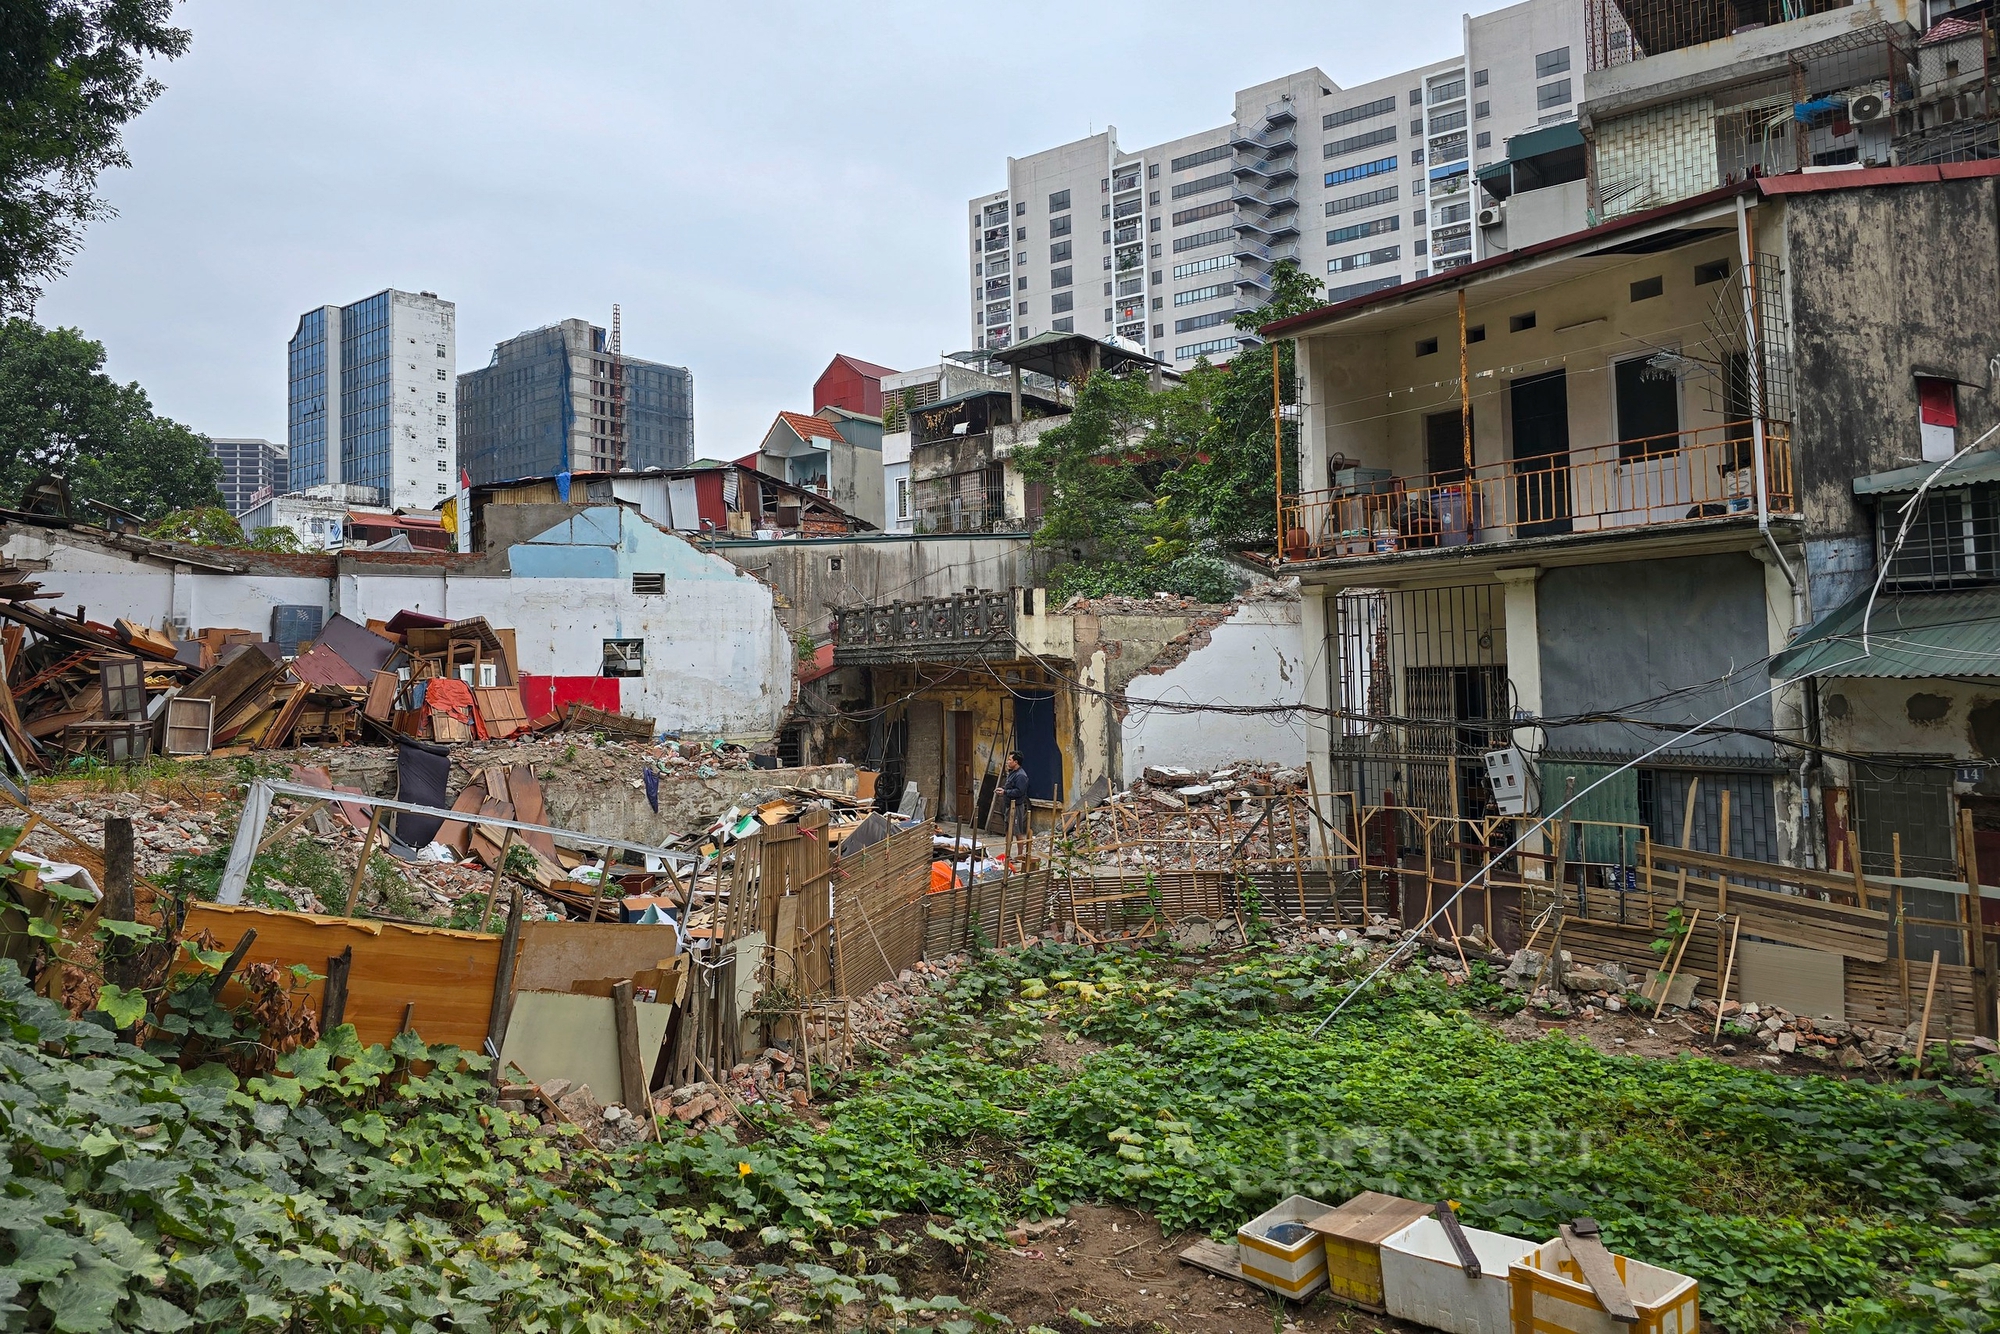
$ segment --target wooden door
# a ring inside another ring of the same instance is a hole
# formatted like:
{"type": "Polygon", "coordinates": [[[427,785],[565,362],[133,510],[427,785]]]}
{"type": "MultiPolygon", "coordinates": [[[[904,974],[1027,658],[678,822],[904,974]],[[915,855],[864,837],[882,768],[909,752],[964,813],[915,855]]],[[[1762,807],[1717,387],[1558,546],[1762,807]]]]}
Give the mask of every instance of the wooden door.
{"type": "Polygon", "coordinates": [[[975,770],[975,714],[970,711],[953,711],[948,716],[951,732],[954,806],[951,814],[955,819],[972,820],[975,814],[976,775],[975,770]]]}

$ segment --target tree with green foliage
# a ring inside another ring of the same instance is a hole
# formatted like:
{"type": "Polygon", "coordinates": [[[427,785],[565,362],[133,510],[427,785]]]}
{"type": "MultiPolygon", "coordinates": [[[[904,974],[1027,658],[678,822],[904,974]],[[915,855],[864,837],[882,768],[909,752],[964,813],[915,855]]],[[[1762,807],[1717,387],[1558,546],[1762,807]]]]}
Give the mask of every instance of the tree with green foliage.
{"type": "MultiPolygon", "coordinates": [[[[1036,541],[1068,555],[1050,580],[1056,594],[1145,596],[1162,591],[1209,601],[1228,601],[1239,582],[1225,558],[1230,552],[1275,545],[1277,477],[1273,433],[1271,353],[1251,347],[1222,367],[1201,359],[1179,384],[1153,393],[1143,378],[1097,373],[1079,387],[1071,417],[1016,456],[1024,477],[1047,486],[1048,501],[1036,541]]],[[[1272,301],[1235,319],[1243,332],[1313,308],[1319,283],[1288,261],[1274,269],[1272,301]]],[[[1282,402],[1296,403],[1295,347],[1288,341],[1277,343],[1282,402]]],[[[1296,490],[1297,424],[1286,422],[1284,438],[1285,485],[1296,490]]]]}
{"type": "Polygon", "coordinates": [[[173,511],[144,529],[143,536],[204,546],[281,553],[296,553],[303,550],[293,530],[280,527],[265,527],[248,534],[228,511],[218,506],[173,511]]]}
{"type": "Polygon", "coordinates": [[[119,385],[103,372],[105,348],[73,328],[46,329],[31,320],[17,317],[0,322],[0,499],[12,505],[29,483],[46,471],[65,477],[75,501],[98,500],[154,521],[172,511],[218,505],[220,468],[203,437],[185,426],[155,414],[147,395],[137,383],[119,385]]]}
{"type": "Polygon", "coordinates": [[[159,95],[163,86],[145,72],[145,59],[180,56],[190,44],[189,31],[171,26],[174,0],[11,0],[0,8],[0,312],[32,310],[43,283],[61,274],[79,247],[83,226],[113,212],[96,193],[97,176],[105,169],[128,165],[121,130],[159,95]]]}

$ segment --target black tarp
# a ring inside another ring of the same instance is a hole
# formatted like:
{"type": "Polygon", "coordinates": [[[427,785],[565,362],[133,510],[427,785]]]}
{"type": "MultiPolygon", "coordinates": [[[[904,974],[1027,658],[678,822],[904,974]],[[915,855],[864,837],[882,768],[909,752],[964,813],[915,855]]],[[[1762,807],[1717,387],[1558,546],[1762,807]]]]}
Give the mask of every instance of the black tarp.
{"type": "MultiPolygon", "coordinates": [[[[446,788],[450,771],[449,753],[444,747],[407,739],[398,742],[398,771],[397,800],[447,809],[446,788]]],[[[395,828],[396,840],[414,849],[421,849],[433,841],[444,820],[443,816],[423,815],[412,812],[398,812],[395,828]]]]}

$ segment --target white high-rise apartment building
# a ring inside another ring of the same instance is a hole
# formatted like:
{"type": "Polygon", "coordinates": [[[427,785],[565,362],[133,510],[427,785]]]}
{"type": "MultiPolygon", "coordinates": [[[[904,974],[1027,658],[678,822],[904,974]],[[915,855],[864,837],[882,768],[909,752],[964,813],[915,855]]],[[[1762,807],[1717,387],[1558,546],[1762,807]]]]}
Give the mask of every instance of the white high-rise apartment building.
{"type": "Polygon", "coordinates": [[[304,313],[289,346],[289,486],[295,493],[322,486],[367,487],[376,492],[374,503],[393,508],[436,508],[457,489],[455,306],[431,293],[410,293],[391,289],[346,306],[326,306],[304,313]]]}
{"type": "Polygon", "coordinates": [[[1128,341],[1183,369],[1200,357],[1225,361],[1242,343],[1232,319],[1269,299],[1271,267],[1289,258],[1322,281],[1327,301],[1356,296],[1483,258],[1476,173],[1507,158],[1507,138],[1573,119],[1581,85],[1586,26],[1584,0],[1530,0],[1463,22],[1462,55],[1345,90],[1316,68],[1237,92],[1231,122],[1142,150],[1122,150],[1115,129],[1008,163],[1007,189],[969,201],[973,347],[997,349],[1054,329],[1128,341]]]}

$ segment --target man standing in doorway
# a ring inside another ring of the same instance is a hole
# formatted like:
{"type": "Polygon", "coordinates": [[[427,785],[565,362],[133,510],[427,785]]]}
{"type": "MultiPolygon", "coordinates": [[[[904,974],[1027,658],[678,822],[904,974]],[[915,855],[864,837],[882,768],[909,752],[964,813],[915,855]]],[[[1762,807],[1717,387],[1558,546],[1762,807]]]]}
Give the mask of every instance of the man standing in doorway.
{"type": "Polygon", "coordinates": [[[1015,751],[1009,753],[1005,763],[1006,775],[1002,793],[1002,800],[1009,856],[1011,857],[1015,837],[1029,835],[1031,828],[1029,816],[1031,797],[1031,779],[1024,767],[1022,753],[1015,751]]]}

